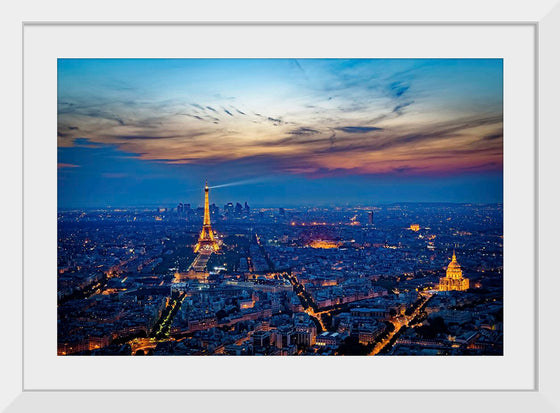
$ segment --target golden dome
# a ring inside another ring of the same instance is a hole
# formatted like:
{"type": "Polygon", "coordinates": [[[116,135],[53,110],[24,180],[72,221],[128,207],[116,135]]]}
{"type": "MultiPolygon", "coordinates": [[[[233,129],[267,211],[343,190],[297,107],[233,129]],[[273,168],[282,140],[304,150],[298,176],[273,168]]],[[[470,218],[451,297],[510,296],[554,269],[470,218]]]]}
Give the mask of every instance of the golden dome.
{"type": "Polygon", "coordinates": [[[455,251],[453,251],[453,255],[451,261],[448,266],[447,268],[446,275],[448,278],[453,278],[458,279],[462,278],[462,272],[460,264],[458,263],[456,258],[455,251]]]}
{"type": "Polygon", "coordinates": [[[453,251],[453,253],[451,261],[448,266],[448,269],[459,269],[461,268],[459,263],[458,263],[456,258],[455,251],[453,251]]]}
{"type": "Polygon", "coordinates": [[[456,258],[455,251],[453,251],[453,255],[451,261],[447,267],[446,276],[440,279],[438,287],[439,291],[463,291],[468,290],[469,286],[469,281],[467,278],[463,278],[461,268],[456,258]]]}

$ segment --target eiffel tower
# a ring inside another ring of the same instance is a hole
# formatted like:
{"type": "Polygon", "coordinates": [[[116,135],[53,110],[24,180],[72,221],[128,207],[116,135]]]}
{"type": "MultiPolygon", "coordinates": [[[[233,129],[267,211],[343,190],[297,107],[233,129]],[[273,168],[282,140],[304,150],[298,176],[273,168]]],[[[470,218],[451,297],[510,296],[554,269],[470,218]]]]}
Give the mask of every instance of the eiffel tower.
{"type": "Polygon", "coordinates": [[[204,215],[203,226],[199,236],[198,241],[194,248],[194,253],[198,252],[203,253],[210,254],[213,252],[218,251],[219,247],[218,242],[214,239],[214,234],[211,227],[210,221],[209,198],[209,188],[206,180],[205,189],[205,194],[204,215]]]}

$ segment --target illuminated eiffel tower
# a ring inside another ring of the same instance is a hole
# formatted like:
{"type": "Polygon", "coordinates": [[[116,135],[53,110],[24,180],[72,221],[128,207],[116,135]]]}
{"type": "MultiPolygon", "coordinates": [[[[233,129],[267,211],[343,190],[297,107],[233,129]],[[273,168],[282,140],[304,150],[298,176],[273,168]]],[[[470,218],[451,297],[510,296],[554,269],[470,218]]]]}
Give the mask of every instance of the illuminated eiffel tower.
{"type": "Polygon", "coordinates": [[[199,236],[198,241],[194,248],[194,252],[206,253],[210,254],[213,252],[218,251],[219,247],[218,242],[215,240],[210,221],[209,198],[209,188],[206,180],[205,189],[205,194],[204,215],[203,226],[199,236]]]}

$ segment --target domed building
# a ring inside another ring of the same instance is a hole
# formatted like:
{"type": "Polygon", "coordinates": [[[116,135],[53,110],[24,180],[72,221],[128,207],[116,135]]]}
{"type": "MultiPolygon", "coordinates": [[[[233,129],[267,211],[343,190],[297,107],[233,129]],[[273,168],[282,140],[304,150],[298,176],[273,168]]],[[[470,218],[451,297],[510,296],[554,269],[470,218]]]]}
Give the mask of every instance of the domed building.
{"type": "Polygon", "coordinates": [[[445,277],[440,278],[439,282],[438,291],[466,291],[469,287],[469,280],[463,277],[462,272],[460,265],[457,261],[455,251],[453,251],[453,255],[451,261],[448,266],[445,277]]]}

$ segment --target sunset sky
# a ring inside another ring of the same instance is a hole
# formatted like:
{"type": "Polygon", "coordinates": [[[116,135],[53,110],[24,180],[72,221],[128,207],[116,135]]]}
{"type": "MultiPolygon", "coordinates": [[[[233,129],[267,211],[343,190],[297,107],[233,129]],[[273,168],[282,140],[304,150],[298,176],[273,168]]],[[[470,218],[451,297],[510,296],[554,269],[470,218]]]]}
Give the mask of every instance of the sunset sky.
{"type": "Polygon", "coordinates": [[[333,204],[372,204],[407,201],[502,202],[503,174],[502,59],[168,59],[58,59],[58,207],[79,207],[176,205],[179,201],[200,204],[202,187],[206,178],[211,186],[236,183],[213,190],[211,202],[246,201],[255,206],[279,206],[333,204]]]}

